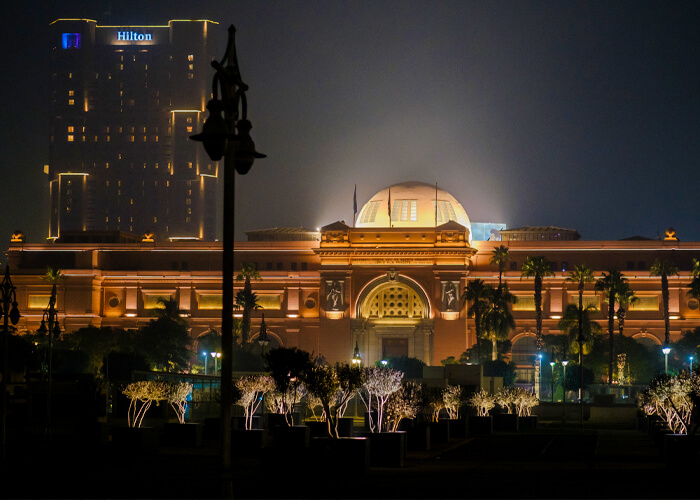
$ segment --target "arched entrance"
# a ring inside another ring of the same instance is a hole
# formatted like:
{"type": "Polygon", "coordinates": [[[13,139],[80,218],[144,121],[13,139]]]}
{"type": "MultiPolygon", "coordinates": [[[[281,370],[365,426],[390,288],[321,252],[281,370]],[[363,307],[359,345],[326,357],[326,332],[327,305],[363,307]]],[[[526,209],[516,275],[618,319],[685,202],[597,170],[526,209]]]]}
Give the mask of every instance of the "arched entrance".
{"type": "Polygon", "coordinates": [[[356,305],[355,318],[352,323],[353,337],[353,345],[357,343],[364,363],[371,364],[376,361],[390,357],[408,356],[417,358],[430,365],[432,361],[432,337],[433,321],[430,316],[430,303],[424,289],[413,280],[397,273],[389,273],[370,282],[359,295],[356,305]]]}

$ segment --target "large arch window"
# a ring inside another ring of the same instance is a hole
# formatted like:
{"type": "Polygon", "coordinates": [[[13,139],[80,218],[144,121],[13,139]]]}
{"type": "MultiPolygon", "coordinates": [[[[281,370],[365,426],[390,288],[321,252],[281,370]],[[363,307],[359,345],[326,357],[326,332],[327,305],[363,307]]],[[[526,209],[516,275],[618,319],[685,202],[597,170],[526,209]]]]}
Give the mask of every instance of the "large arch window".
{"type": "Polygon", "coordinates": [[[394,282],[380,286],[371,294],[365,302],[362,313],[363,317],[374,318],[423,318],[423,302],[416,292],[409,287],[401,283],[394,282]]]}

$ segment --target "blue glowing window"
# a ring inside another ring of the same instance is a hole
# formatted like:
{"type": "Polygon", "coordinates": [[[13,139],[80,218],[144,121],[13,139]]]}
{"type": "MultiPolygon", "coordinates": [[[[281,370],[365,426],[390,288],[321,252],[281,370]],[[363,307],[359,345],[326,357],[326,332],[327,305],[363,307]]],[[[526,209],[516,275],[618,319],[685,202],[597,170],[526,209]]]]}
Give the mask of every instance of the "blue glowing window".
{"type": "Polygon", "coordinates": [[[81,37],[80,33],[62,33],[62,49],[79,49],[81,45],[81,37]]]}

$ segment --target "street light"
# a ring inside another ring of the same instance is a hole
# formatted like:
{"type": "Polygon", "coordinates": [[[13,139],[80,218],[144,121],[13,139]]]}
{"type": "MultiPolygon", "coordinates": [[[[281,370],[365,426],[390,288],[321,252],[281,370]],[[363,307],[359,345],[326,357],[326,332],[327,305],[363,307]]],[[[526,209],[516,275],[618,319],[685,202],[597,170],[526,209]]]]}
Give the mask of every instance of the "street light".
{"type": "Polygon", "coordinates": [[[353,366],[355,366],[359,367],[361,364],[361,358],[358,344],[356,341],[356,346],[354,347],[353,354],[352,362],[353,366]]]}
{"type": "Polygon", "coordinates": [[[693,368],[693,363],[694,357],[692,356],[689,357],[690,363],[690,371],[692,374],[693,368]]]}
{"type": "Polygon", "coordinates": [[[668,374],[668,356],[671,350],[671,348],[667,345],[665,345],[662,349],[662,351],[665,356],[665,373],[668,374]]]}
{"type": "Polygon", "coordinates": [[[381,362],[384,368],[385,367],[387,366],[388,362],[386,359],[381,360],[381,362]]]}
{"type": "Polygon", "coordinates": [[[208,102],[209,117],[205,121],[201,133],[190,138],[202,142],[210,160],[217,161],[224,157],[223,175],[224,179],[222,276],[222,322],[221,427],[221,449],[223,489],[222,493],[227,499],[233,496],[231,457],[231,413],[233,386],[233,367],[232,363],[233,345],[233,322],[234,296],[233,292],[234,258],[235,171],[244,176],[250,169],[256,158],[265,158],[263,154],[256,152],[254,143],[250,135],[251,123],[247,118],[247,101],[245,92],[250,88],[242,80],[238,64],[235,43],[235,29],[232,24],[228,29],[227,49],[221,61],[211,61],[215,71],[212,84],[213,99],[208,102]]]}
{"type": "Polygon", "coordinates": [[[564,353],[564,359],[562,360],[563,370],[563,420],[565,423],[566,419],[566,367],[568,364],[568,360],[566,357],[566,353],[564,353]]]}
{"type": "Polygon", "coordinates": [[[207,373],[207,369],[208,353],[206,352],[202,352],[202,356],[204,357],[204,364],[205,372],[204,374],[206,377],[207,373]]]}
{"type": "Polygon", "coordinates": [[[40,336],[48,335],[48,379],[47,402],[47,423],[46,432],[50,434],[51,426],[51,410],[52,388],[52,359],[53,339],[60,337],[61,331],[59,323],[57,318],[56,299],[57,294],[56,283],[54,283],[48,305],[43,313],[41,324],[37,332],[40,336]]]}
{"type": "Polygon", "coordinates": [[[7,410],[7,388],[9,377],[9,360],[8,356],[9,348],[9,331],[8,318],[14,326],[17,324],[20,318],[16,297],[15,288],[12,284],[9,269],[7,265],[4,279],[0,283],[0,299],[2,303],[3,329],[2,374],[1,396],[2,406],[2,412],[1,416],[2,420],[1,430],[2,448],[2,463],[6,465],[6,432],[7,410]]]}
{"type": "Polygon", "coordinates": [[[217,376],[218,372],[218,361],[221,357],[221,353],[219,352],[212,352],[210,353],[215,362],[215,370],[213,374],[215,376],[217,376]]]}
{"type": "Polygon", "coordinates": [[[553,404],[554,400],[554,365],[555,367],[554,354],[552,349],[551,362],[550,360],[551,372],[551,401],[553,404]]]}

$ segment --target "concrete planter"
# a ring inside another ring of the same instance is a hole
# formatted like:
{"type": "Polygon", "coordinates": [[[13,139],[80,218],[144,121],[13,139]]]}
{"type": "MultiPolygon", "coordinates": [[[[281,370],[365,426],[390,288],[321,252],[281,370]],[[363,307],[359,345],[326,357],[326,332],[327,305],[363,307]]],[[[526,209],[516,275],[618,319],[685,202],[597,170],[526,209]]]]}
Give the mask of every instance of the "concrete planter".
{"type": "Polygon", "coordinates": [[[352,438],[341,438],[337,439],[323,437],[325,438],[312,438],[310,444],[310,458],[315,476],[327,478],[333,481],[337,480],[343,483],[348,477],[363,478],[368,474],[370,463],[370,440],[364,437],[352,438]]]}
{"type": "Polygon", "coordinates": [[[265,431],[261,429],[243,430],[245,429],[233,429],[231,437],[231,448],[233,453],[244,453],[248,455],[260,453],[263,447],[263,435],[265,431]]]}
{"type": "Polygon", "coordinates": [[[429,451],[431,443],[431,426],[427,423],[417,423],[404,430],[406,431],[407,449],[413,451],[429,451]]]}
{"type": "Polygon", "coordinates": [[[344,417],[339,419],[337,428],[338,430],[339,437],[343,438],[354,437],[354,419],[351,417],[344,417]]]}
{"type": "Polygon", "coordinates": [[[537,416],[532,415],[530,416],[526,416],[518,417],[518,431],[523,432],[533,432],[537,430],[538,419],[537,416]]]}
{"type": "Polygon", "coordinates": [[[675,470],[682,469],[695,469],[700,461],[700,436],[694,435],[690,436],[685,434],[665,434],[665,454],[666,468],[675,470]]]}
{"type": "Polygon", "coordinates": [[[493,432],[517,432],[518,428],[518,418],[517,414],[494,414],[493,417],[493,432]]]}
{"type": "Polygon", "coordinates": [[[272,428],[273,442],[273,447],[277,449],[290,450],[301,450],[309,447],[310,439],[310,428],[305,425],[303,426],[276,426],[272,428]]]}
{"type": "MultiPolygon", "coordinates": [[[[245,430],[245,417],[233,417],[233,422],[232,429],[241,430],[245,430]]],[[[253,416],[252,421],[252,429],[263,429],[262,422],[262,418],[259,416],[253,416]]]]}
{"type": "Polygon", "coordinates": [[[467,420],[468,424],[468,431],[469,435],[490,435],[493,431],[493,421],[491,416],[469,416],[467,420]]]}
{"type": "Polygon", "coordinates": [[[458,419],[452,419],[448,420],[449,424],[450,432],[450,439],[466,439],[468,430],[466,419],[460,418],[458,419]]]}
{"type": "Polygon", "coordinates": [[[450,420],[442,419],[437,422],[429,422],[430,431],[430,435],[431,443],[436,444],[448,444],[451,436],[450,431],[451,431],[450,420]]]}
{"type": "Polygon", "coordinates": [[[154,427],[143,427],[139,428],[125,427],[115,427],[112,431],[112,445],[117,453],[130,454],[152,454],[157,452],[159,442],[157,429],[154,427]]]}
{"type": "Polygon", "coordinates": [[[194,423],[187,423],[183,424],[177,423],[166,423],[163,428],[160,441],[161,446],[195,448],[201,446],[203,428],[202,424],[194,423]]]}
{"type": "Polygon", "coordinates": [[[400,431],[395,432],[377,433],[362,433],[369,441],[370,453],[370,465],[373,467],[404,467],[406,458],[406,432],[400,431]]]}

